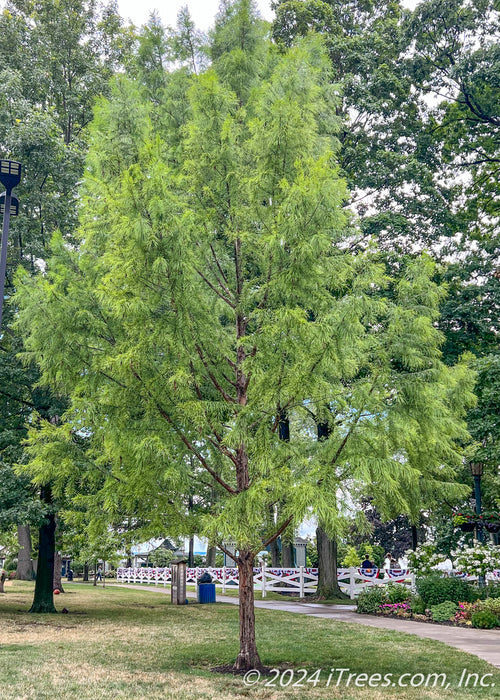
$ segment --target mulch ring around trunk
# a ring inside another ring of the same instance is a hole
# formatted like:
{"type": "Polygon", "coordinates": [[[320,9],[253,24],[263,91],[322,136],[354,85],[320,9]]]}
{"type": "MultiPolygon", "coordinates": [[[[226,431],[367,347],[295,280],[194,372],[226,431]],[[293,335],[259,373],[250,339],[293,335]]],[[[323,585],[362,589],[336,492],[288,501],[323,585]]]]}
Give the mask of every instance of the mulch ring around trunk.
{"type": "MultiPolygon", "coordinates": [[[[228,674],[236,676],[246,676],[247,673],[249,673],[249,669],[235,669],[233,664],[220,665],[220,666],[213,667],[209,670],[213,673],[217,673],[228,674]]],[[[261,667],[256,669],[250,669],[250,672],[258,672],[263,677],[269,677],[275,674],[277,669],[269,667],[261,667]]],[[[278,670],[283,671],[288,667],[283,667],[278,670]]]]}

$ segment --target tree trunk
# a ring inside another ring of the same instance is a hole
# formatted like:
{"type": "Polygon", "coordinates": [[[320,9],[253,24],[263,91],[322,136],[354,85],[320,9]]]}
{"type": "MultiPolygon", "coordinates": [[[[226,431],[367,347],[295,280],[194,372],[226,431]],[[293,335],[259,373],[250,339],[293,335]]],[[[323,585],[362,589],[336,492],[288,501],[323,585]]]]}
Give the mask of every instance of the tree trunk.
{"type": "Polygon", "coordinates": [[[282,538],[282,549],[281,553],[282,557],[282,568],[294,568],[294,560],[293,543],[290,541],[285,542],[282,538]]]}
{"type": "Polygon", "coordinates": [[[194,566],[194,537],[190,537],[189,540],[188,561],[188,567],[193,568],[194,566]]]}
{"type": "Polygon", "coordinates": [[[207,549],[205,561],[205,566],[214,568],[216,563],[216,547],[214,546],[208,546],[207,549]]]}
{"type": "MultiPolygon", "coordinates": [[[[338,598],[347,598],[348,596],[343,593],[338,585],[337,570],[337,544],[335,538],[329,538],[319,522],[316,532],[318,559],[318,578],[317,595],[325,599],[338,598]]],[[[331,431],[328,422],[317,422],[317,437],[318,441],[322,441],[327,440],[331,431]]]]}
{"type": "Polygon", "coordinates": [[[271,566],[274,568],[280,568],[280,554],[278,538],[277,538],[269,545],[271,556],[271,566]]]}
{"type": "MultiPolygon", "coordinates": [[[[291,539],[287,539],[287,535],[290,535],[290,533],[285,532],[281,539],[281,564],[283,568],[293,568],[294,564],[293,541],[293,532],[291,535],[291,539]]],[[[278,433],[279,439],[286,442],[290,442],[290,422],[288,417],[284,411],[280,411],[280,415],[278,429],[278,433]]]]}
{"type": "MultiPolygon", "coordinates": [[[[189,539],[188,560],[188,567],[193,568],[194,566],[194,537],[192,534],[189,539]]],[[[191,513],[193,509],[194,502],[193,501],[193,497],[189,495],[188,504],[188,512],[191,513]]]]}
{"type": "Polygon", "coordinates": [[[329,538],[320,525],[316,531],[318,558],[319,577],[318,578],[317,595],[322,598],[328,599],[337,598],[348,598],[341,590],[338,583],[337,574],[337,546],[335,538],[329,538]]]}
{"type": "Polygon", "coordinates": [[[65,593],[62,584],[62,558],[61,553],[57,551],[54,556],[54,564],[53,585],[53,589],[56,590],[56,589],[60,591],[60,593],[65,593]]]}
{"type": "Polygon", "coordinates": [[[418,543],[418,530],[416,526],[415,525],[411,525],[412,545],[413,552],[417,549],[418,543]]]}
{"type": "Polygon", "coordinates": [[[236,670],[245,670],[255,669],[262,670],[262,664],[257,651],[255,633],[254,589],[253,576],[253,571],[254,555],[250,552],[241,550],[237,559],[239,576],[239,611],[240,633],[240,650],[234,666],[236,670]]]}
{"type": "Polygon", "coordinates": [[[97,560],[95,560],[94,567],[94,573],[93,586],[96,587],[97,583],[97,560]]]}
{"type": "MultiPolygon", "coordinates": [[[[255,631],[254,591],[253,572],[254,553],[243,548],[239,550],[237,561],[239,577],[239,612],[240,634],[240,649],[234,666],[235,670],[263,669],[257,650],[255,631]]],[[[246,352],[244,343],[241,339],[245,336],[247,320],[238,309],[236,321],[237,338],[236,363],[236,376],[237,398],[239,406],[243,407],[247,405],[247,398],[248,380],[243,370],[243,366],[246,358],[246,352]]],[[[236,476],[237,490],[240,494],[250,489],[249,459],[245,443],[241,441],[236,451],[236,476]]],[[[241,239],[235,238],[235,258],[237,293],[238,298],[243,287],[241,269],[241,239]]]]}
{"type": "MultiPolygon", "coordinates": [[[[276,538],[269,546],[269,550],[271,557],[271,567],[276,568],[280,568],[280,557],[279,538],[276,538]]],[[[275,516],[275,506],[271,505],[269,506],[268,527],[269,533],[276,529],[275,516]]]]}
{"type": "Polygon", "coordinates": [[[84,565],[83,577],[83,581],[88,582],[89,580],[89,569],[88,562],[85,562],[84,565]]]}
{"type": "Polygon", "coordinates": [[[6,574],[5,571],[2,571],[0,575],[0,593],[5,593],[4,588],[4,583],[6,578],[6,574]]]}
{"type": "MultiPolygon", "coordinates": [[[[39,530],[39,551],[36,582],[33,603],[29,612],[38,613],[53,613],[57,612],[54,605],[53,592],[54,561],[55,545],[55,530],[56,526],[54,512],[49,512],[44,523],[39,530]]],[[[41,489],[41,500],[46,504],[50,506],[52,502],[51,486],[43,486],[41,489]]]]}
{"type": "Polygon", "coordinates": [[[31,554],[32,547],[30,529],[29,525],[17,525],[17,533],[19,545],[17,570],[16,571],[16,579],[21,580],[32,581],[34,577],[33,563],[32,561],[31,554]]]}

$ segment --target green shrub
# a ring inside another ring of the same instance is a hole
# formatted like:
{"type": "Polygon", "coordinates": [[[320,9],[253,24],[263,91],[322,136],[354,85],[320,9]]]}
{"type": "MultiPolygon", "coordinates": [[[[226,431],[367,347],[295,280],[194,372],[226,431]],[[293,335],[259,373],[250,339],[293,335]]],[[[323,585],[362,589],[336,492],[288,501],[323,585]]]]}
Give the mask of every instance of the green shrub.
{"type": "Polygon", "coordinates": [[[481,588],[476,582],[468,584],[470,585],[470,586],[473,590],[475,598],[475,600],[483,600],[488,597],[487,590],[485,586],[481,586],[481,588]]]}
{"type": "Polygon", "coordinates": [[[415,614],[424,615],[426,610],[426,604],[420,596],[413,596],[410,603],[411,611],[415,614]]]}
{"type": "Polygon", "coordinates": [[[500,599],[500,584],[498,583],[490,583],[482,590],[485,590],[487,598],[500,599]]]}
{"type": "Polygon", "coordinates": [[[386,585],[386,596],[389,603],[398,603],[406,601],[410,596],[410,591],[406,586],[392,582],[386,585]]]}
{"type": "Polygon", "coordinates": [[[444,602],[430,607],[433,622],[434,621],[439,622],[447,621],[454,617],[458,607],[457,603],[450,601],[446,601],[444,602]]]}
{"type": "Polygon", "coordinates": [[[8,572],[16,571],[17,569],[17,565],[18,561],[17,557],[10,556],[12,557],[7,557],[4,564],[4,570],[8,572]]]}
{"type": "Polygon", "coordinates": [[[447,601],[451,601],[455,603],[464,602],[474,602],[478,596],[473,587],[463,579],[452,577],[442,577],[438,575],[433,575],[423,578],[417,579],[416,586],[418,594],[423,600],[427,607],[430,607],[447,601]]]}
{"type": "Polygon", "coordinates": [[[496,616],[500,617],[500,598],[486,598],[488,599],[478,601],[475,606],[476,611],[489,611],[496,615],[496,616]]]}
{"type": "Polygon", "coordinates": [[[346,553],[342,562],[342,566],[347,568],[354,567],[358,567],[361,562],[361,558],[359,554],[354,546],[349,546],[346,551],[346,553]]]}
{"type": "Polygon", "coordinates": [[[476,628],[487,629],[491,629],[500,625],[499,617],[489,610],[483,610],[481,611],[477,611],[473,613],[471,618],[472,626],[476,628]]]}
{"type": "Polygon", "coordinates": [[[357,613],[371,613],[378,612],[380,605],[388,602],[384,588],[376,586],[373,586],[360,593],[357,600],[357,613]]]}
{"type": "Polygon", "coordinates": [[[473,590],[476,596],[476,600],[483,600],[489,598],[497,599],[500,598],[500,585],[497,583],[493,583],[491,582],[487,585],[479,586],[477,583],[469,584],[473,590]]]}

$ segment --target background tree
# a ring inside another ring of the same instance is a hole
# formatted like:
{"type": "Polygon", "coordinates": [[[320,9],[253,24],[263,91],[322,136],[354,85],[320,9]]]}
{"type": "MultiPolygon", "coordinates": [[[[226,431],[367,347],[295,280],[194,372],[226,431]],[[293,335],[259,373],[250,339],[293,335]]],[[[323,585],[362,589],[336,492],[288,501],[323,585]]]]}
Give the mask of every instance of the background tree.
{"type": "MultiPolygon", "coordinates": [[[[12,222],[9,243],[6,292],[9,296],[13,291],[13,271],[20,263],[34,274],[43,268],[51,235],[56,228],[70,241],[76,222],[77,184],[82,175],[86,150],[86,128],[92,117],[93,104],[96,96],[107,90],[108,78],[125,60],[133,41],[132,31],[124,29],[113,3],[101,8],[94,2],[41,2],[29,3],[14,0],[6,3],[0,17],[0,76],[5,89],[0,97],[0,153],[2,158],[13,158],[23,163],[23,179],[17,191],[20,202],[20,215],[12,222]]],[[[22,345],[11,324],[13,309],[7,303],[6,316],[7,326],[2,339],[0,358],[0,411],[3,417],[0,438],[2,481],[0,499],[9,501],[1,516],[5,523],[13,522],[19,525],[20,543],[24,551],[30,538],[28,523],[38,525],[45,509],[27,503],[37,496],[25,478],[14,474],[11,466],[23,460],[22,440],[26,437],[25,423],[35,412],[48,419],[62,412],[60,402],[48,393],[35,387],[38,376],[35,367],[22,367],[17,357],[22,345]]],[[[18,572],[21,577],[31,578],[30,561],[26,557],[26,567],[18,572]]]]}
{"type": "MultiPolygon", "coordinates": [[[[490,384],[495,382],[495,364],[498,351],[498,165],[500,157],[498,128],[499,100],[498,73],[500,22],[498,4],[488,0],[424,0],[411,13],[398,3],[316,1],[308,2],[276,2],[276,17],[272,33],[279,45],[289,46],[311,30],[325,36],[331,60],[333,79],[338,82],[343,98],[335,114],[341,118],[339,161],[352,193],[350,203],[360,217],[358,237],[353,237],[352,245],[364,245],[373,238],[385,249],[394,275],[400,269],[402,252],[411,254],[425,246],[441,264],[436,270],[436,282],[448,285],[449,294],[442,302],[442,317],[438,324],[445,334],[444,360],[451,365],[467,350],[479,356],[480,383],[485,380],[485,367],[491,368],[490,384]]],[[[479,388],[479,404],[470,415],[469,424],[472,435],[479,429],[478,413],[484,426],[493,426],[496,410],[479,388]]],[[[486,502],[490,506],[488,483],[497,479],[496,469],[485,476],[486,502]]],[[[459,476],[459,481],[470,484],[470,475],[466,469],[459,476]]],[[[448,519],[453,503],[459,504],[462,497],[447,500],[448,519]]],[[[487,436],[492,446],[495,430],[487,436]]],[[[481,446],[477,458],[485,453],[481,446]]]]}

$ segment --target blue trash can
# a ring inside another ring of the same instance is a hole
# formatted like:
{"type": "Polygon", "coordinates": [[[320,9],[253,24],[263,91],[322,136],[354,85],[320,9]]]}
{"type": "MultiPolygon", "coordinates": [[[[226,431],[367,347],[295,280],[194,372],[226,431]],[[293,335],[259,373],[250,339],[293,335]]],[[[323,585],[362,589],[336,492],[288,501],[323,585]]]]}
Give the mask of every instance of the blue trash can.
{"type": "Polygon", "coordinates": [[[215,603],[216,601],[215,583],[199,583],[198,586],[198,603],[215,603]]]}

